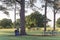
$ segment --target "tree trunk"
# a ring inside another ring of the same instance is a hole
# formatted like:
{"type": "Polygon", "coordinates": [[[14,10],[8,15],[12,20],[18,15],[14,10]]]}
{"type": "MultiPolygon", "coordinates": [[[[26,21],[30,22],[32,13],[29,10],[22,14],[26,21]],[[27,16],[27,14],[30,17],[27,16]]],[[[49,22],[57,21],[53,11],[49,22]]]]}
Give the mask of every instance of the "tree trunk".
{"type": "Polygon", "coordinates": [[[20,22],[21,26],[20,24],[21,31],[20,29],[20,35],[26,35],[25,26],[25,0],[21,0],[21,5],[20,16],[20,22]]]}
{"type": "Polygon", "coordinates": [[[45,17],[44,28],[44,33],[46,30],[46,20],[47,8],[47,0],[46,0],[45,5],[45,17]]]}
{"type": "Polygon", "coordinates": [[[14,15],[14,26],[16,29],[16,2],[15,0],[15,4],[14,15]]]}
{"type": "Polygon", "coordinates": [[[55,30],[55,22],[56,18],[55,20],[56,16],[55,9],[54,7],[54,20],[53,25],[54,23],[53,28],[54,32],[55,30]]]}
{"type": "MultiPolygon", "coordinates": [[[[55,8],[55,3],[54,4],[54,20],[53,25],[54,23],[53,27],[53,31],[55,31],[55,19],[56,15],[55,8]]],[[[54,0],[54,2],[56,1],[54,0]]]]}

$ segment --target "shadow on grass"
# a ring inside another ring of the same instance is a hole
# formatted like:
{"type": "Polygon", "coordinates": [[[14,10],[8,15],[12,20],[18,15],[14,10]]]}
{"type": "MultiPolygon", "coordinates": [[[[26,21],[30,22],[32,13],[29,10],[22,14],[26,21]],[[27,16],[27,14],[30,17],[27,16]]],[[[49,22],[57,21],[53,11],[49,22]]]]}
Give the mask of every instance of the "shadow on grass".
{"type": "Polygon", "coordinates": [[[39,36],[43,37],[47,37],[54,36],[58,36],[56,35],[32,35],[26,34],[28,35],[17,35],[19,36],[11,35],[7,35],[5,36],[14,37],[25,36],[32,36],[41,37],[39,36]]]}
{"type": "Polygon", "coordinates": [[[6,35],[8,34],[2,36],[4,36],[15,37],[26,36],[34,36],[41,37],[39,36],[44,37],[56,36],[60,36],[60,35],[47,35],[41,34],[35,35],[37,34],[31,34],[21,35],[15,36],[15,34],[6,35]]]}

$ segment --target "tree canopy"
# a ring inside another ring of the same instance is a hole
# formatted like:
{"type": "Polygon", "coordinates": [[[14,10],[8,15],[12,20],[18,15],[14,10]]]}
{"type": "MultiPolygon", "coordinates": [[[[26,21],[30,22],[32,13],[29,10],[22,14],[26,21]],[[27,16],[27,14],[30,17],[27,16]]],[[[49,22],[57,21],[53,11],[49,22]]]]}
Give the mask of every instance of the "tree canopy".
{"type": "Polygon", "coordinates": [[[0,20],[0,26],[2,26],[2,28],[11,28],[12,26],[12,20],[10,19],[5,19],[7,18],[0,20]]]}
{"type": "Polygon", "coordinates": [[[60,18],[58,18],[56,22],[56,26],[59,27],[60,27],[60,18]]]}
{"type": "MultiPolygon", "coordinates": [[[[30,15],[26,16],[26,25],[32,27],[44,27],[44,15],[43,15],[37,11],[34,12],[30,14],[32,15],[30,15]]],[[[50,21],[48,18],[47,19],[46,23],[48,23],[48,21],[50,21]]]]}

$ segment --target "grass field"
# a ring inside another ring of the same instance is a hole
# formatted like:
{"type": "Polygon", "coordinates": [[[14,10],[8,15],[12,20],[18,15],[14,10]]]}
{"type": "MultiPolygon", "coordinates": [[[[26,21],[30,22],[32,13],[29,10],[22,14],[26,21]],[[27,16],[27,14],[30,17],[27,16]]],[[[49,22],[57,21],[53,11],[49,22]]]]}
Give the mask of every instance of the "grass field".
{"type": "MultiPolygon", "coordinates": [[[[60,40],[60,36],[14,36],[14,29],[0,29],[0,40],[60,40]]],[[[29,31],[26,33],[31,34],[40,34],[40,32],[38,31],[29,31]]]]}

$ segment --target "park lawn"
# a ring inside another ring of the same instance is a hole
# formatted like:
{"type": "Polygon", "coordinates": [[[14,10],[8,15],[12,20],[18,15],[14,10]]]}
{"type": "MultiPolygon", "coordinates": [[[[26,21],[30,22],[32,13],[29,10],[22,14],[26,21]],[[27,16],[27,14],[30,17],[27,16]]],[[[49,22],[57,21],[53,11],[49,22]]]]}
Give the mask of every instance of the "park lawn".
{"type": "Polygon", "coordinates": [[[33,31],[35,32],[31,31],[30,31],[26,33],[31,34],[31,36],[14,36],[14,30],[16,29],[0,29],[0,40],[60,40],[60,36],[32,36],[32,34],[39,34],[41,32],[39,31],[35,31],[37,32],[33,31]]]}

